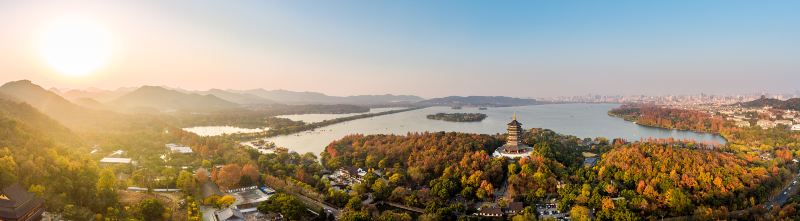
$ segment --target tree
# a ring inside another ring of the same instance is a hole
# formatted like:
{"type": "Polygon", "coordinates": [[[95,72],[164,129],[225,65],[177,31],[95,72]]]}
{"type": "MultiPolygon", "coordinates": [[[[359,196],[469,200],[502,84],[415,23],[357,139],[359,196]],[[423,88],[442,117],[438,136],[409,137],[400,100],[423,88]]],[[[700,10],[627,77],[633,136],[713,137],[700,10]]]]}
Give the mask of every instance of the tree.
{"type": "Polygon", "coordinates": [[[176,186],[181,189],[184,193],[189,194],[190,194],[194,193],[198,186],[194,176],[189,172],[187,171],[181,171],[178,176],[177,180],[176,181],[176,186]]]}
{"type": "Polygon", "coordinates": [[[241,175],[249,178],[251,182],[257,184],[259,180],[260,174],[256,166],[248,163],[243,166],[241,171],[241,175]]]}
{"type": "Polygon", "coordinates": [[[43,197],[46,189],[44,186],[40,185],[36,184],[38,185],[32,185],[30,186],[28,191],[35,194],[39,197],[43,197]]]}
{"type": "Polygon", "coordinates": [[[412,217],[407,213],[394,212],[390,210],[388,210],[383,212],[374,220],[381,221],[411,221],[412,217]]]}
{"type": "Polygon", "coordinates": [[[0,159],[0,186],[7,186],[13,183],[19,181],[16,175],[17,167],[16,163],[12,156],[2,156],[0,159]]]}
{"type": "Polygon", "coordinates": [[[369,214],[366,213],[361,211],[354,211],[348,210],[343,213],[342,214],[340,218],[341,221],[367,221],[371,220],[369,214]]]}
{"type": "Polygon", "coordinates": [[[346,205],[349,199],[349,197],[346,192],[338,190],[334,188],[330,188],[328,189],[329,193],[326,200],[328,202],[329,202],[338,207],[342,207],[346,205]]]}
{"type": "Polygon", "coordinates": [[[590,219],[589,212],[590,212],[588,208],[584,206],[581,206],[577,205],[579,206],[574,206],[570,211],[570,215],[572,219],[572,220],[581,221],[589,221],[590,219]]]}
{"type": "Polygon", "coordinates": [[[278,193],[271,197],[267,200],[258,205],[257,209],[263,213],[274,212],[280,213],[287,217],[290,220],[299,220],[303,213],[304,213],[305,207],[301,201],[293,196],[286,194],[282,193],[278,193]]]}
{"type": "Polygon", "coordinates": [[[216,204],[218,208],[226,208],[232,205],[236,200],[236,198],[231,195],[225,195],[216,200],[216,204]]]}
{"type": "Polygon", "coordinates": [[[117,204],[118,198],[116,190],[117,186],[117,178],[114,173],[112,169],[105,169],[101,171],[96,187],[97,190],[95,204],[93,208],[101,210],[110,206],[113,206],[117,204]]]}
{"type": "Polygon", "coordinates": [[[233,188],[240,182],[242,175],[241,170],[242,170],[240,166],[236,164],[227,164],[220,169],[216,182],[221,186],[227,189],[233,188]]]}
{"type": "Polygon", "coordinates": [[[383,199],[387,198],[392,190],[392,187],[388,184],[387,184],[386,180],[382,179],[377,179],[379,180],[375,181],[371,188],[374,194],[377,199],[383,199]]]}
{"type": "Polygon", "coordinates": [[[113,170],[109,169],[103,169],[100,174],[96,187],[98,191],[111,191],[115,190],[116,186],[117,178],[114,174],[113,170]]]}
{"type": "Polygon", "coordinates": [[[686,211],[690,208],[692,208],[692,204],[691,200],[684,192],[679,189],[671,189],[667,194],[667,200],[668,204],[672,209],[680,214],[686,211]]]}
{"type": "Polygon", "coordinates": [[[360,210],[362,205],[362,200],[360,195],[356,194],[353,194],[345,206],[345,208],[350,210],[355,211],[360,210]]]}
{"type": "Polygon", "coordinates": [[[193,197],[187,197],[186,202],[188,202],[187,211],[187,220],[190,221],[198,221],[202,220],[202,213],[199,209],[196,203],[192,198],[193,197]]]}
{"type": "Polygon", "coordinates": [[[154,199],[146,199],[139,202],[136,206],[139,218],[146,220],[162,220],[165,209],[161,203],[154,199]]]}
{"type": "Polygon", "coordinates": [[[209,175],[206,169],[198,169],[196,173],[196,179],[199,183],[200,184],[205,184],[209,179],[209,175]]]}
{"type": "Polygon", "coordinates": [[[209,205],[213,206],[218,207],[218,205],[217,203],[220,197],[221,196],[215,195],[211,195],[202,200],[204,205],[209,205]]]}

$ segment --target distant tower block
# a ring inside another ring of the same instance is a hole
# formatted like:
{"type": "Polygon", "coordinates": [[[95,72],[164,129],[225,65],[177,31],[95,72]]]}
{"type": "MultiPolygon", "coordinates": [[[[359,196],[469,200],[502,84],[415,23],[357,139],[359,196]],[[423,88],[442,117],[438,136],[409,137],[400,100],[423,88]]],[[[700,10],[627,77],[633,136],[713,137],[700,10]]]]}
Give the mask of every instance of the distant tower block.
{"type": "Polygon", "coordinates": [[[498,157],[501,156],[513,158],[527,157],[532,150],[532,148],[526,145],[522,142],[523,138],[522,136],[524,132],[522,128],[522,124],[517,121],[516,112],[512,118],[511,122],[507,124],[508,135],[506,144],[498,148],[493,155],[498,157]]]}

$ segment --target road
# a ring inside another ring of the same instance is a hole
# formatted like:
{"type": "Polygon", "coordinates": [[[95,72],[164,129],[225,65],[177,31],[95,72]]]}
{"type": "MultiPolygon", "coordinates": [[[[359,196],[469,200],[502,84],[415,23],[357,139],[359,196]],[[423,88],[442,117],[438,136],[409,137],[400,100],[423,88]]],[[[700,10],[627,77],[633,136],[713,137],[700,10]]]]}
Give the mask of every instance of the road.
{"type": "Polygon", "coordinates": [[[769,210],[773,207],[779,207],[783,205],[788,199],[796,193],[798,188],[797,187],[798,183],[800,183],[800,174],[797,174],[791,182],[779,192],[777,196],[774,196],[765,204],[769,210]]]}
{"type": "MultiPolygon", "coordinates": [[[[763,206],[769,210],[771,210],[775,207],[779,207],[783,205],[792,196],[798,191],[798,183],[800,183],[800,171],[798,171],[798,174],[795,174],[793,179],[783,188],[768,200],[762,204],[763,206]]],[[[758,206],[746,209],[728,212],[728,217],[738,217],[748,213],[758,206]]],[[[680,220],[684,220],[689,219],[694,217],[692,216],[683,216],[679,217],[673,217],[660,219],[663,221],[680,220]]]]}
{"type": "Polygon", "coordinates": [[[339,209],[324,203],[299,194],[292,192],[288,191],[286,192],[295,196],[301,200],[306,204],[315,205],[322,208],[328,212],[328,213],[332,213],[338,220],[340,213],[339,209]]]}

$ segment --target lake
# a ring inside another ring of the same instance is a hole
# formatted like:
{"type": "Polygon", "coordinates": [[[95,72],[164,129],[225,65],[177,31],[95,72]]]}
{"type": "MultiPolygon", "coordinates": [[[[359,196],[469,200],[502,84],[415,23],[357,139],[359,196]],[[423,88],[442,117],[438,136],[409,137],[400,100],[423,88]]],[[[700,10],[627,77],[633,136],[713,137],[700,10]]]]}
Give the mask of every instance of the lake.
{"type": "Polygon", "coordinates": [[[254,129],[242,128],[230,126],[197,126],[199,127],[181,128],[185,131],[189,132],[194,133],[200,136],[218,136],[226,134],[247,133],[255,133],[265,131],[269,129],[269,128],[258,129],[254,129]]]}
{"type": "Polygon", "coordinates": [[[295,121],[302,121],[306,123],[315,123],[333,119],[352,116],[371,113],[377,113],[395,110],[406,109],[399,107],[392,107],[390,108],[370,108],[369,112],[359,113],[337,114],[304,114],[284,115],[280,115],[275,117],[289,119],[295,121]]]}
{"type": "Polygon", "coordinates": [[[440,131],[453,131],[471,133],[493,134],[506,132],[506,125],[511,119],[512,115],[516,112],[518,121],[523,124],[523,128],[547,128],[561,134],[572,135],[582,138],[606,137],[610,139],[617,138],[624,138],[631,141],[643,138],[663,138],[690,139],[707,142],[725,143],[725,139],[717,135],[687,131],[672,130],[642,126],[606,115],[608,111],[619,104],[550,104],[545,105],[493,108],[482,110],[475,108],[466,108],[455,110],[448,107],[433,107],[387,115],[349,121],[295,134],[274,137],[267,139],[277,145],[299,153],[312,152],[318,155],[328,144],[349,134],[405,134],[409,132],[440,131]],[[446,113],[468,112],[481,113],[487,114],[487,118],[480,122],[450,122],[426,119],[427,115],[441,112],[446,113]]]}

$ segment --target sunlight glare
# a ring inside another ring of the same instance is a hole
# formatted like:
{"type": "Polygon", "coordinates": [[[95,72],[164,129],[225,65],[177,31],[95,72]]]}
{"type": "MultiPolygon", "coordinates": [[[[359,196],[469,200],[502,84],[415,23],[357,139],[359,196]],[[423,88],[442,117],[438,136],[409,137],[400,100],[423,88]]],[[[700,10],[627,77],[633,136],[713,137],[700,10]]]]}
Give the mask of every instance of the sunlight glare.
{"type": "Polygon", "coordinates": [[[111,53],[111,37],[107,31],[101,26],[91,20],[83,18],[61,18],[51,25],[47,27],[41,37],[40,50],[44,58],[50,66],[65,75],[72,76],[85,76],[103,66],[107,61],[111,53]]]}

